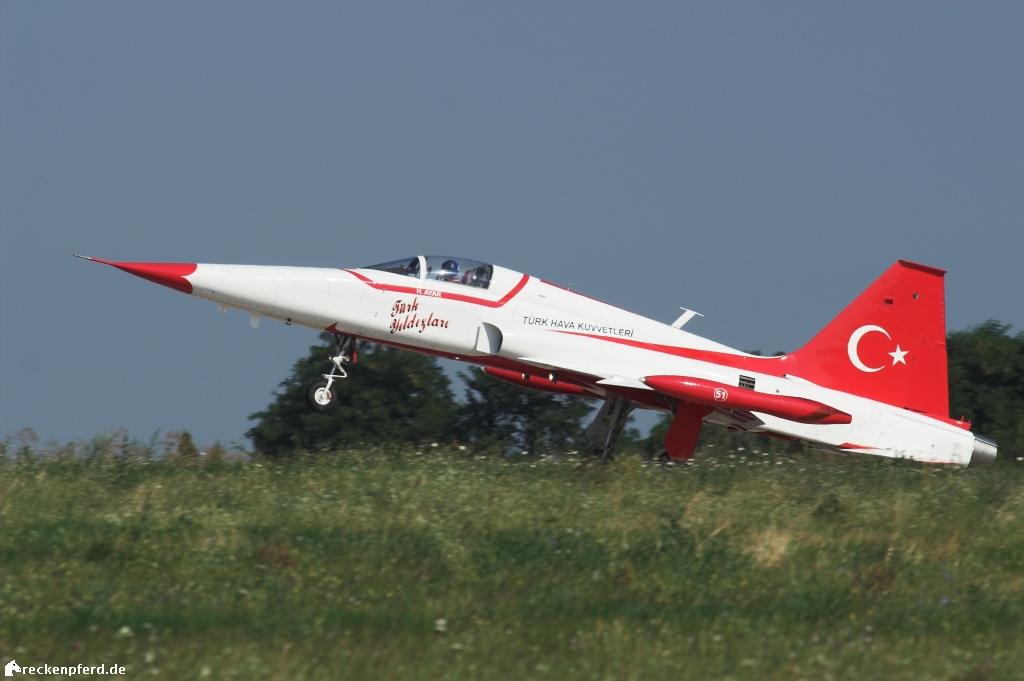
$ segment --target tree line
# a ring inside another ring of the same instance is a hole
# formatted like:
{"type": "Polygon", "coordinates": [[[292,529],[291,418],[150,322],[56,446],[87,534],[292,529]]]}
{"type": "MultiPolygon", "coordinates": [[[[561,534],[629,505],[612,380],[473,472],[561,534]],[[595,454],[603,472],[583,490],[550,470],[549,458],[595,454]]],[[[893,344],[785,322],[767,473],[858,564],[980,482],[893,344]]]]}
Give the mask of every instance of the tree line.
{"type": "MultiPolygon", "coordinates": [[[[583,398],[550,394],[521,388],[493,378],[474,368],[459,372],[466,392],[457,400],[450,380],[435,358],[387,346],[364,343],[348,378],[336,383],[338,395],[335,407],[325,412],[313,412],[306,403],[306,388],[323,374],[333,349],[333,337],[325,333],[293,367],[267,408],[248,417],[256,423],[247,433],[258,453],[275,458],[297,451],[333,450],[345,446],[410,443],[414,444],[461,443],[483,450],[530,454],[584,449],[583,431],[599,403],[583,398]]],[[[999,445],[1000,461],[1015,461],[1024,455],[1024,331],[1012,336],[1010,325],[991,320],[974,327],[947,335],[951,416],[970,419],[973,432],[993,438],[999,445]]],[[[702,432],[700,447],[749,448],[767,452],[794,449],[797,445],[708,425],[702,432]]],[[[635,428],[626,428],[619,441],[618,451],[657,452],[671,417],[665,414],[644,439],[635,428]]]]}
{"type": "Polygon", "coordinates": [[[382,345],[361,343],[357,363],[348,370],[348,378],[336,382],[336,404],[326,412],[313,412],[306,402],[306,387],[321,377],[328,363],[326,357],[333,352],[333,336],[324,333],[306,356],[296,362],[290,375],[281,383],[272,404],[248,418],[257,422],[247,433],[258,453],[276,457],[298,450],[326,450],[361,444],[465,442],[475,447],[532,453],[576,446],[581,433],[581,422],[595,407],[594,401],[522,389],[495,379],[474,368],[460,373],[466,389],[462,400],[456,400],[451,381],[434,357],[382,345]]]}

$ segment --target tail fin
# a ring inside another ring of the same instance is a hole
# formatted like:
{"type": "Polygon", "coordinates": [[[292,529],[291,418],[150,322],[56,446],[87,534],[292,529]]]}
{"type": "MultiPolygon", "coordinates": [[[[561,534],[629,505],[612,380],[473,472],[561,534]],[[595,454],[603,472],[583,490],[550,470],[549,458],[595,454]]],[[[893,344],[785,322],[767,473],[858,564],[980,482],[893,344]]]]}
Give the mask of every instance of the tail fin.
{"type": "Polygon", "coordinates": [[[914,411],[948,417],[948,392],[943,270],[900,260],[892,266],[809,342],[787,359],[792,361],[793,373],[814,383],[914,411]]]}

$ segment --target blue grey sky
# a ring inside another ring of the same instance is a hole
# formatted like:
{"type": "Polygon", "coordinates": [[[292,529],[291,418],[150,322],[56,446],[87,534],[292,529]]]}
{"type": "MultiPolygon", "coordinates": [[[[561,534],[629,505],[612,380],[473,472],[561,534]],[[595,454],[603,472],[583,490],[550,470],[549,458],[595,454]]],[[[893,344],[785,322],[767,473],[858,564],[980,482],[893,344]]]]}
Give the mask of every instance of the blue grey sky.
{"type": "Polygon", "coordinates": [[[45,439],[85,438],[121,426],[144,438],[157,428],[191,430],[200,442],[242,441],[249,414],[265,406],[293,363],[315,339],[314,332],[267,321],[254,331],[240,311],[217,315],[215,306],[114,270],[71,258],[74,251],[108,259],[353,267],[425,253],[452,253],[519,269],[668,323],[683,305],[705,313],[687,329],[741,349],[794,350],[899,257],[947,269],[947,321],[952,330],[993,318],[1024,328],[1024,5],[970,3],[621,4],[47,3],[3,2],[0,10],[0,436],[30,425],[45,439]]]}

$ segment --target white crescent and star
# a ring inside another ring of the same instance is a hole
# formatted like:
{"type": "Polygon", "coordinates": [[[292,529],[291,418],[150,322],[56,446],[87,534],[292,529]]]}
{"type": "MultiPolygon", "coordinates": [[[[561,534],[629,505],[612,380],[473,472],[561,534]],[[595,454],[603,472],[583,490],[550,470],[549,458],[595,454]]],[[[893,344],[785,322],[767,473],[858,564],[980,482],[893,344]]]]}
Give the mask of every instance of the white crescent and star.
{"type": "Polygon", "coordinates": [[[893,367],[898,363],[906,364],[905,357],[908,353],[908,351],[902,351],[900,347],[898,343],[894,352],[886,353],[893,357],[893,367]]]}
{"type": "MultiPolygon", "coordinates": [[[[858,355],[858,346],[862,337],[868,333],[873,332],[880,332],[890,339],[889,333],[881,327],[876,325],[864,325],[855,330],[851,335],[848,344],[848,353],[851,363],[858,369],[864,372],[871,373],[879,371],[885,366],[873,367],[866,366],[858,355]]],[[[899,363],[906,365],[905,356],[909,353],[900,348],[899,344],[897,344],[895,351],[888,353],[893,359],[892,367],[899,363]]]]}

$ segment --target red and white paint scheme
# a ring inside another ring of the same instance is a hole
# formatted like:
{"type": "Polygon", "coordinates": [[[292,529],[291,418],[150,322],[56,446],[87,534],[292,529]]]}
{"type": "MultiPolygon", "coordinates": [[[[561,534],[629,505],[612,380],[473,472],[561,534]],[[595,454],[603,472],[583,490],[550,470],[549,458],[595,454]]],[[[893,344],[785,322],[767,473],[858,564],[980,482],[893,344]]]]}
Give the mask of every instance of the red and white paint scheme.
{"type": "Polygon", "coordinates": [[[451,256],[419,256],[363,268],[333,269],[204,264],[176,264],[97,261],[216,304],[221,311],[234,308],[249,312],[253,328],[264,317],[333,333],[340,342],[334,368],[310,394],[313,408],[327,408],[333,399],[332,383],[346,374],[342,365],[354,360],[356,338],[480,365],[496,379],[539,390],[588,397],[605,402],[586,434],[592,448],[608,457],[630,412],[637,407],[675,414],[664,445],[669,459],[691,459],[703,424],[708,423],[794,441],[833,451],[863,453],[943,464],[980,465],[995,461],[996,444],[971,432],[969,422],[949,418],[943,270],[899,260],[801,349],[778,358],[749,355],[682,330],[695,313],[688,311],[671,325],[651,320],[536,278],[498,266],[451,256]]]}

